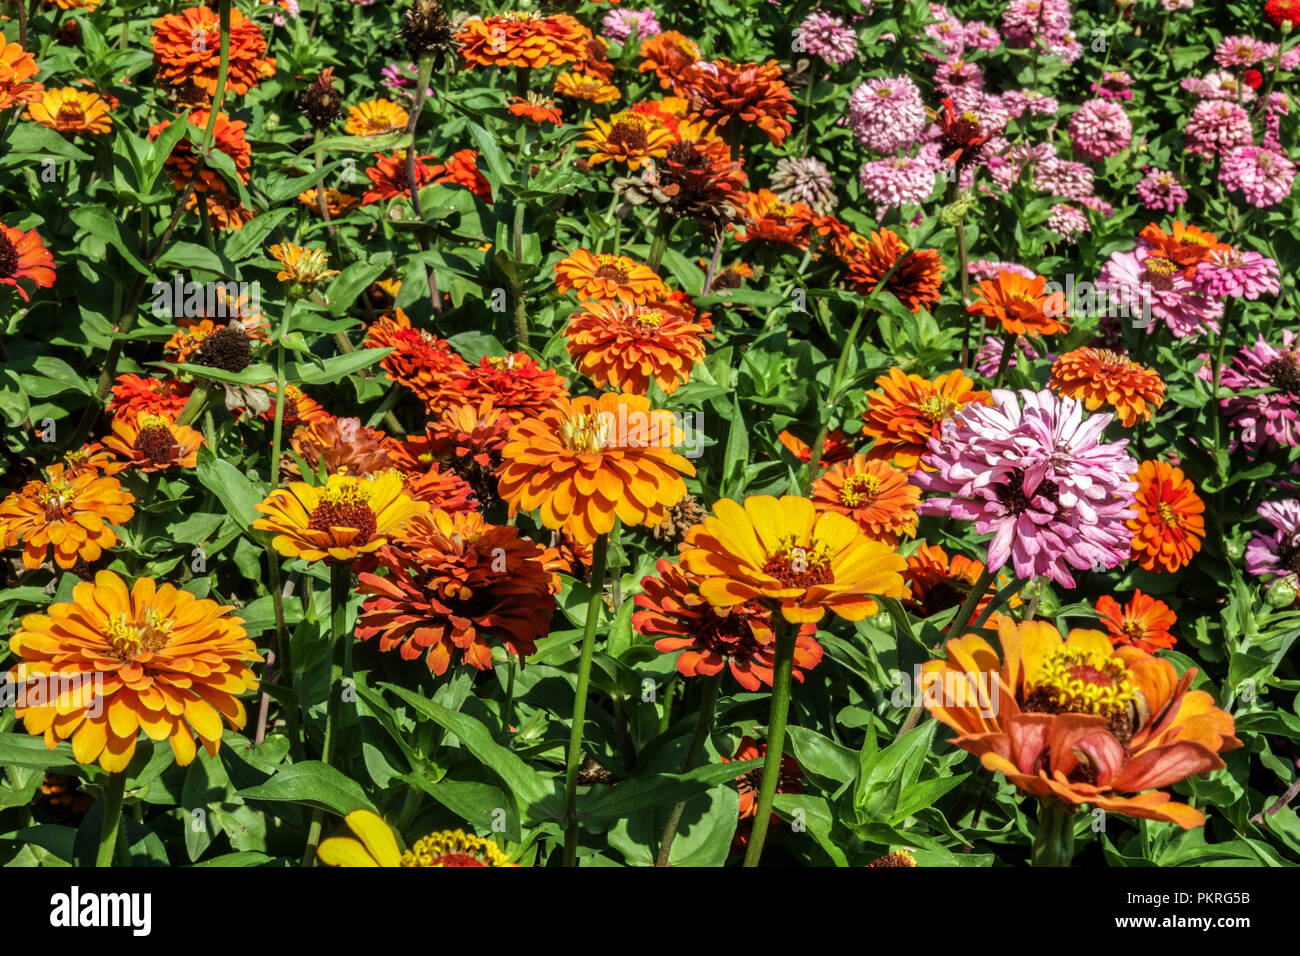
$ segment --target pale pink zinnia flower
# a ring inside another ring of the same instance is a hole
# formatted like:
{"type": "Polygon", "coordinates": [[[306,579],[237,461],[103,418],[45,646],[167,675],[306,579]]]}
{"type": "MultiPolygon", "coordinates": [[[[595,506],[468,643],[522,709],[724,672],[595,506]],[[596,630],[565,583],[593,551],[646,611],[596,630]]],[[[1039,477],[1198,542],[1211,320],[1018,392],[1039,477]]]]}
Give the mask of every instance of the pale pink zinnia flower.
{"type": "Polygon", "coordinates": [[[993,261],[980,259],[967,264],[968,273],[977,281],[992,280],[1001,272],[1005,271],[1028,278],[1034,278],[1036,273],[1021,264],[1008,261],[993,261]]]}
{"type": "Polygon", "coordinates": [[[1074,152],[1085,160],[1097,161],[1116,155],[1130,144],[1132,137],[1132,124],[1122,108],[1116,103],[1099,98],[1087,101],[1073,114],[1068,125],[1074,152]]]}
{"type": "MultiPolygon", "coordinates": [[[[1148,313],[1165,324],[1175,338],[1186,338],[1204,331],[1217,332],[1223,305],[1216,299],[1203,295],[1184,274],[1177,264],[1162,256],[1153,255],[1150,246],[1140,243],[1132,252],[1114,252],[1099,272],[1097,287],[1104,291],[1138,321],[1148,313]]],[[[1153,333],[1158,325],[1152,320],[1146,327],[1148,334],[1153,333]]]]}
{"type": "Polygon", "coordinates": [[[1084,415],[1083,403],[1046,390],[1014,392],[995,388],[990,406],[971,403],[944,423],[941,435],[928,441],[928,451],[910,480],[932,495],[919,506],[918,512],[972,521],[978,534],[993,533],[986,565],[993,572],[1010,563],[1019,579],[1045,575],[1065,587],[1075,587],[1074,570],[1113,568],[1129,559],[1131,535],[1124,522],[1137,514],[1132,508],[1137,485],[1131,478],[1137,465],[1126,452],[1127,441],[1107,443],[1100,440],[1111,414],[1084,415]]]}
{"type": "Polygon", "coordinates": [[[984,21],[977,20],[966,23],[964,30],[965,43],[973,49],[990,50],[997,48],[1001,42],[1001,38],[996,30],[984,21]]]}
{"type": "Polygon", "coordinates": [[[1188,199],[1188,192],[1178,181],[1175,175],[1171,172],[1150,167],[1145,167],[1143,177],[1135,187],[1138,198],[1146,209],[1173,212],[1188,199]]]}
{"type": "Polygon", "coordinates": [[[1240,146],[1249,145],[1253,142],[1253,132],[1249,115],[1238,103],[1220,100],[1204,100],[1196,106],[1188,120],[1186,130],[1187,152],[1207,154],[1222,154],[1240,146]]]}
{"type": "Polygon", "coordinates": [[[909,77],[901,76],[867,81],[855,89],[849,98],[847,122],[859,142],[868,149],[883,155],[890,155],[911,147],[918,139],[926,124],[924,105],[920,91],[909,77]]]}
{"type": "MultiPolygon", "coordinates": [[[[1295,333],[1283,331],[1281,349],[1268,344],[1261,335],[1253,346],[1243,349],[1230,365],[1221,370],[1220,385],[1235,392],[1258,392],[1258,394],[1237,394],[1221,400],[1221,408],[1239,434],[1241,444],[1252,450],[1273,450],[1300,444],[1300,359],[1295,333]]],[[[1208,367],[1201,374],[1202,378],[1213,379],[1208,367]]]]}
{"type": "Polygon", "coordinates": [[[1290,193],[1296,174],[1296,166],[1283,154],[1252,146],[1243,146],[1233,150],[1223,157],[1219,177],[1226,188],[1242,192],[1247,202],[1259,208],[1268,208],[1284,200],[1290,193]]]}
{"type": "Polygon", "coordinates": [[[1011,0],[1002,14],[1001,28],[1008,45],[1014,48],[1024,48],[1032,46],[1037,38],[1041,38],[1050,45],[1062,41],[1068,34],[1072,17],[1068,0],[1011,0]]]}
{"type": "Polygon", "coordinates": [[[1036,115],[1055,115],[1059,110],[1059,103],[1057,99],[1041,92],[1029,89],[1004,92],[1000,97],[1003,108],[1011,118],[1017,118],[1027,112],[1036,115]]]}
{"type": "Polygon", "coordinates": [[[1256,300],[1267,294],[1276,296],[1280,291],[1278,262],[1253,251],[1244,251],[1234,247],[1213,250],[1207,259],[1198,264],[1193,279],[1195,286],[1207,296],[1242,298],[1256,300]]]}
{"type": "Polygon", "coordinates": [[[1067,204],[1057,204],[1051,207],[1048,219],[1046,223],[1048,229],[1058,234],[1068,241],[1074,241],[1075,237],[1091,230],[1086,217],[1081,211],[1067,204]]]}
{"type": "Polygon", "coordinates": [[[1202,78],[1192,77],[1186,78],[1179,83],[1181,88],[1202,99],[1214,99],[1229,100],[1243,104],[1251,102],[1256,98],[1256,93],[1235,74],[1224,70],[1213,72],[1202,78]]]}
{"type": "Polygon", "coordinates": [[[660,34],[662,30],[653,10],[649,8],[638,10],[616,8],[608,11],[602,21],[605,37],[612,42],[623,44],[632,35],[634,27],[638,40],[660,34]]]}
{"type": "MultiPolygon", "coordinates": [[[[979,375],[988,379],[995,378],[1001,363],[1004,341],[1001,335],[989,334],[985,339],[975,359],[974,368],[979,375]]],[[[1023,355],[1025,359],[1032,362],[1040,357],[1028,338],[1019,335],[1016,339],[1016,344],[1008,361],[1007,369],[1016,368],[1019,358],[1023,355]]]]}
{"type": "Polygon", "coordinates": [[[939,167],[934,150],[927,147],[916,157],[898,156],[866,163],[860,171],[860,180],[865,198],[881,207],[888,208],[908,203],[917,204],[927,201],[933,191],[936,173],[939,167]]]}
{"type": "Polygon", "coordinates": [[[1245,549],[1246,572],[1256,577],[1281,577],[1296,581],[1300,576],[1300,499],[1263,502],[1258,509],[1259,517],[1273,527],[1270,531],[1256,531],[1245,549]]]}
{"type": "Polygon", "coordinates": [[[1215,51],[1215,60],[1221,67],[1247,67],[1259,62],[1270,59],[1276,54],[1277,49],[1275,45],[1246,36],[1231,36],[1224,39],[1215,51]]]}
{"type": "Polygon", "coordinates": [[[1093,195],[1094,177],[1091,168],[1081,163],[1057,159],[1053,157],[1038,164],[1034,172],[1034,187],[1037,191],[1056,195],[1066,198],[1082,200],[1093,195]]]}
{"type": "Polygon", "coordinates": [[[822,10],[816,10],[805,18],[795,30],[795,37],[798,44],[804,51],[819,56],[836,66],[850,62],[857,57],[857,37],[855,32],[846,28],[842,19],[822,10]]]}

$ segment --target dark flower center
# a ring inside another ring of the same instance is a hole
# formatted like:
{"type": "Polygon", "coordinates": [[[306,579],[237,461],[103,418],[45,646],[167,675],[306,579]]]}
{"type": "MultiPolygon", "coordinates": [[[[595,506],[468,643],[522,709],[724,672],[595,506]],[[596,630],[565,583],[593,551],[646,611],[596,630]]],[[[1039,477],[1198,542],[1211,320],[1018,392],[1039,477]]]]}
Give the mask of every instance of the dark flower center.
{"type": "Polygon", "coordinates": [[[368,503],[359,496],[349,494],[345,490],[331,497],[324,497],[311,513],[308,527],[313,530],[329,533],[331,528],[337,527],[355,529],[358,533],[351,543],[359,545],[368,542],[375,532],[377,527],[375,515],[368,503]]]}
{"type": "Polygon", "coordinates": [[[1293,354],[1284,353],[1271,361],[1264,369],[1273,387],[1293,395],[1300,395],[1300,365],[1293,354]]]}
{"type": "Polygon", "coordinates": [[[1011,514],[1020,515],[1032,507],[1034,499],[1046,499],[1055,504],[1058,491],[1058,485],[1050,480],[1043,480],[1032,495],[1027,493],[1024,488],[1024,469],[1013,469],[1008,475],[1007,480],[999,485],[996,492],[999,500],[1011,514]]]}
{"type": "Polygon", "coordinates": [[[809,552],[806,548],[791,546],[769,556],[762,569],[764,573],[777,579],[783,587],[804,589],[833,582],[834,578],[829,561],[823,554],[809,552]]]}
{"type": "Polygon", "coordinates": [[[608,137],[610,143],[629,152],[641,152],[645,150],[648,144],[648,140],[644,121],[620,121],[614,124],[608,137]]]}
{"type": "Polygon", "coordinates": [[[163,421],[143,421],[146,418],[153,419],[157,416],[142,416],[142,425],[132,448],[154,464],[161,465],[172,461],[179,451],[179,445],[167,424],[163,421]]]}
{"type": "Polygon", "coordinates": [[[13,276],[17,271],[19,257],[16,248],[7,236],[0,230],[0,278],[7,278],[13,276]]]}

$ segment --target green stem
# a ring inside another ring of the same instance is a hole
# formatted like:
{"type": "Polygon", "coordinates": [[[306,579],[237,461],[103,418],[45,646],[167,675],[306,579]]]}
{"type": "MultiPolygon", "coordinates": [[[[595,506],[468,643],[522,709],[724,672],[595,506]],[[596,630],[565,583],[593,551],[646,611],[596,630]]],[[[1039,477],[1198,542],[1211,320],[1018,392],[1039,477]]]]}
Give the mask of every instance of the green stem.
{"type": "MultiPolygon", "coordinates": [[[[684,764],[683,773],[688,773],[693,769],[707,739],[712,725],[715,705],[721,681],[725,671],[720,671],[704,684],[702,698],[697,716],[695,732],[684,764]]],[[[686,805],[686,801],[681,801],[673,807],[662,835],[655,864],[656,868],[669,866],[672,846],[676,832],[686,805]]]]}
{"type": "Polygon", "coordinates": [[[667,248],[669,237],[676,222],[676,218],[662,209],[658,215],[649,254],[647,264],[649,268],[657,273],[667,248]]]}
{"type": "Polygon", "coordinates": [[[1002,386],[1013,353],[1015,349],[1014,335],[1009,332],[1004,332],[1002,340],[1002,351],[994,380],[994,389],[1002,386]]]}
{"type": "Polygon", "coordinates": [[[1022,588],[1022,584],[1017,578],[998,591],[974,621],[973,628],[978,629],[982,628],[993,614],[1001,607],[1016,593],[1022,588]]]}
{"type": "MultiPolygon", "coordinates": [[[[340,676],[342,680],[330,680],[330,693],[327,704],[325,730],[321,760],[327,766],[331,766],[339,715],[342,681],[351,677],[352,667],[352,642],[349,635],[345,633],[347,605],[351,590],[351,564],[338,563],[330,566],[331,602],[331,642],[334,655],[342,648],[343,660],[340,676]]],[[[302,866],[314,866],[316,862],[316,850],[320,840],[324,817],[324,808],[317,808],[313,813],[310,823],[307,843],[302,862],[302,866]]]]}
{"type": "Polygon", "coordinates": [[[1223,315],[1220,324],[1216,352],[1213,360],[1212,381],[1213,386],[1211,400],[1207,405],[1208,413],[1211,417],[1213,429],[1213,443],[1216,473],[1221,484],[1225,477],[1219,463],[1221,409],[1219,402],[1219,393],[1221,374],[1229,331],[1231,312],[1232,298],[1225,299],[1223,315]]]}
{"type": "Polygon", "coordinates": [[[270,466],[270,483],[272,490],[278,486],[282,445],[286,384],[285,358],[287,350],[283,343],[290,331],[291,318],[296,300],[290,297],[285,306],[281,321],[280,331],[275,344],[276,354],[276,407],[273,428],[272,455],[270,466]]]}
{"type": "Polygon", "coordinates": [[[1069,867],[1074,854],[1074,818],[1072,810],[1059,802],[1050,798],[1040,802],[1039,823],[1032,848],[1031,865],[1037,867],[1069,867]]]}
{"type": "Polygon", "coordinates": [[[756,867],[759,863],[770,822],[771,812],[779,779],[791,693],[791,678],[797,635],[796,626],[784,620],[779,611],[775,611],[772,616],[775,632],[775,662],[767,740],[767,748],[760,791],[753,828],[743,863],[744,867],[756,867]]]}
{"type": "Polygon", "coordinates": [[[207,381],[199,381],[176,420],[176,425],[189,425],[196,420],[207,406],[209,400],[211,387],[207,381]]]}
{"type": "Polygon", "coordinates": [[[508,673],[505,694],[505,701],[502,711],[502,725],[503,733],[509,738],[513,722],[514,700],[517,666],[517,656],[508,653],[507,658],[508,673]]]}
{"type": "Polygon", "coordinates": [[[514,270],[511,280],[514,295],[516,335],[519,347],[524,350],[528,345],[528,331],[522,272],[523,240],[523,230],[525,206],[522,198],[516,196],[512,234],[513,238],[512,247],[514,262],[514,270]]]}
{"type": "Polygon", "coordinates": [[[978,578],[956,616],[950,624],[946,633],[951,637],[956,638],[962,636],[978,605],[994,579],[994,572],[985,567],[978,578]]]}
{"type": "Polygon", "coordinates": [[[595,637],[601,610],[609,540],[608,533],[597,538],[594,546],[589,598],[578,672],[566,769],[565,804],[565,816],[566,826],[564,856],[564,866],[576,866],[579,823],[576,813],[578,775],[582,762],[583,731],[595,637]]]}
{"type": "Polygon", "coordinates": [[[99,844],[96,857],[96,866],[100,868],[111,867],[116,847],[120,835],[122,819],[121,811],[124,797],[126,781],[126,771],[111,773],[105,798],[104,813],[99,844]]]}

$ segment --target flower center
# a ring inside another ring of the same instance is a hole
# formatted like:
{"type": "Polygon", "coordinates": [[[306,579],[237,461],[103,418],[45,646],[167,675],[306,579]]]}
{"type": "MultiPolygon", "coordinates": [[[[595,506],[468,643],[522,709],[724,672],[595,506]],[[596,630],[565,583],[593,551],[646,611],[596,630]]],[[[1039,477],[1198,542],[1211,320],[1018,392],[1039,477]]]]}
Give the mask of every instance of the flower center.
{"type": "Polygon", "coordinates": [[[72,485],[64,479],[60,479],[43,484],[37,493],[38,500],[46,512],[47,520],[52,520],[65,516],[68,511],[71,501],[72,485]]]}
{"type": "Polygon", "coordinates": [[[648,147],[647,127],[649,123],[642,115],[624,111],[613,118],[612,128],[607,138],[610,144],[617,146],[628,152],[642,152],[648,147]]]}
{"type": "Polygon", "coordinates": [[[351,483],[329,485],[322,493],[318,503],[311,513],[308,527],[313,530],[329,533],[334,527],[354,529],[358,532],[353,544],[365,544],[374,534],[377,527],[376,517],[369,504],[370,492],[366,487],[351,483]]]}
{"type": "Polygon", "coordinates": [[[145,610],[143,622],[138,624],[128,618],[127,614],[120,614],[108,621],[106,635],[114,653],[121,661],[156,652],[169,642],[173,621],[163,618],[153,607],[145,610]]]}
{"type": "Polygon", "coordinates": [[[600,278],[610,280],[621,285],[626,283],[630,277],[623,265],[623,261],[621,257],[610,255],[599,255],[597,259],[598,268],[594,274],[600,278]]]}
{"type": "Polygon", "coordinates": [[[998,486],[996,492],[999,500],[1007,509],[1010,514],[1019,515],[1030,509],[1035,499],[1045,499],[1056,505],[1058,485],[1050,480],[1042,480],[1033,494],[1027,493],[1024,488],[1024,470],[1017,468],[1009,473],[1005,482],[998,486]]]}
{"type": "Polygon", "coordinates": [[[13,276],[17,271],[19,258],[16,248],[5,233],[0,229],[0,278],[7,278],[13,276]]]}
{"type": "Polygon", "coordinates": [[[810,553],[805,547],[789,545],[769,555],[762,569],[764,573],[778,580],[783,587],[804,589],[833,582],[834,576],[831,570],[829,558],[824,554],[817,552],[810,553]]]}
{"type": "Polygon", "coordinates": [[[661,325],[665,317],[662,311],[655,309],[638,310],[629,320],[633,326],[643,329],[651,329],[656,328],[661,325]]]}
{"type": "Polygon", "coordinates": [[[870,504],[874,502],[880,491],[881,483],[879,478],[874,475],[858,473],[849,476],[841,487],[840,496],[841,502],[847,507],[856,508],[864,504],[870,504]]]}
{"type": "Polygon", "coordinates": [[[167,419],[160,415],[144,413],[138,417],[139,432],[132,448],[154,464],[159,465],[172,461],[179,451],[179,445],[171,430],[167,419]]]}
{"type": "Polygon", "coordinates": [[[1177,264],[1168,258],[1156,256],[1158,257],[1148,257],[1144,262],[1143,279],[1153,288],[1159,291],[1171,291],[1174,286],[1173,275],[1178,269],[1177,264]]]}
{"type": "Polygon", "coordinates": [[[1101,715],[1111,723],[1111,729],[1122,742],[1132,735],[1132,716],[1130,709],[1136,698],[1136,690],[1128,680],[1126,666],[1119,658],[1062,646],[1044,661],[1042,672],[1034,687],[1028,689],[1025,706],[1026,711],[1055,714],[1066,713],[1101,715]]]}
{"type": "Polygon", "coordinates": [[[1157,507],[1157,511],[1160,518],[1165,525],[1173,529],[1177,529],[1180,525],[1180,519],[1170,504],[1166,502],[1160,502],[1157,507]]]}
{"type": "Polygon", "coordinates": [[[65,102],[61,104],[57,114],[57,118],[60,123],[71,124],[79,124],[85,121],[85,114],[80,105],[75,102],[65,102]]]}
{"type": "Polygon", "coordinates": [[[1300,366],[1294,354],[1284,353],[1271,361],[1264,369],[1273,387],[1294,395],[1300,395],[1300,366]]]}
{"type": "Polygon", "coordinates": [[[937,424],[950,417],[957,405],[951,400],[942,396],[931,396],[920,403],[917,407],[919,414],[932,424],[937,424]]]}
{"type": "Polygon", "coordinates": [[[558,429],[559,438],[565,447],[579,454],[598,454],[607,444],[607,424],[600,414],[581,414],[566,420],[558,429]]]}

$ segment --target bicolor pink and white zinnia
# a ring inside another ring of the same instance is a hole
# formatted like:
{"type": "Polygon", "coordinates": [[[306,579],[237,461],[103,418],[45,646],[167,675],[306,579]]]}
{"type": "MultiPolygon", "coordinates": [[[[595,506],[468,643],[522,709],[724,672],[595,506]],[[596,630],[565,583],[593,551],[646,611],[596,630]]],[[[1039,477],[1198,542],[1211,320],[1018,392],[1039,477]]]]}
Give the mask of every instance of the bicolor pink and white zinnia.
{"type": "Polygon", "coordinates": [[[1043,574],[1065,587],[1075,587],[1074,570],[1112,568],[1129,559],[1131,536],[1125,522],[1134,515],[1137,464],[1126,452],[1127,441],[1107,443],[1100,439],[1111,414],[1086,415],[1081,402],[1046,391],[1017,391],[992,390],[992,405],[969,405],[946,422],[940,436],[931,439],[921,465],[911,480],[930,494],[917,511],[974,522],[978,534],[992,533],[986,564],[991,572],[1010,564],[1021,580],[1043,574]]]}

